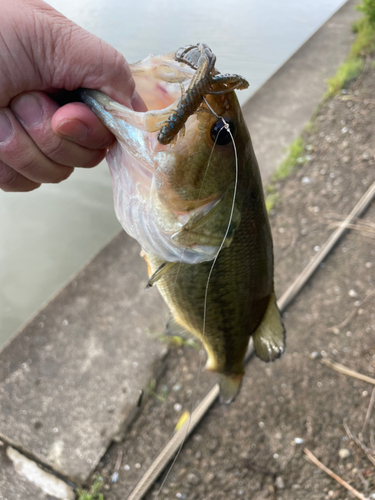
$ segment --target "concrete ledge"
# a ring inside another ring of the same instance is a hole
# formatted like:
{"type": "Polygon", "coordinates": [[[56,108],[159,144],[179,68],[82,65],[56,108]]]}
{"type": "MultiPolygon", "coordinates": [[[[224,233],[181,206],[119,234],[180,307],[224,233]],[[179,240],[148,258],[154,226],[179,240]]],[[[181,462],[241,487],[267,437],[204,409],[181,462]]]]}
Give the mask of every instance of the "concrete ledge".
{"type": "Polygon", "coordinates": [[[135,413],[140,390],[147,389],[150,379],[159,372],[166,353],[166,347],[148,335],[146,331],[163,333],[166,319],[166,307],[156,290],[145,291],[147,271],[140,257],[138,244],[122,232],[46,306],[0,354],[0,436],[8,443],[12,444],[76,483],[81,484],[95,467],[112,440],[122,432],[135,413]]]}
{"type": "Polygon", "coordinates": [[[350,26],[361,14],[355,10],[356,0],[348,0],[261,88],[243,105],[243,112],[250,131],[255,151],[261,171],[263,182],[266,183],[270,176],[285,157],[285,148],[291,144],[311,118],[317,105],[321,102],[327,90],[326,80],[334,74],[338,66],[345,60],[354,37],[350,26]]]}

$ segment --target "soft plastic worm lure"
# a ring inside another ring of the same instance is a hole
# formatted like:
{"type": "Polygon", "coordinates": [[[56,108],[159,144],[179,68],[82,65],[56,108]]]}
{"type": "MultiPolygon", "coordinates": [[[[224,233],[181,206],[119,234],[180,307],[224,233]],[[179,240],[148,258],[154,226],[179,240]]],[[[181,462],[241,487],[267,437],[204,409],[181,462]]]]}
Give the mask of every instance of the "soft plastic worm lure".
{"type": "Polygon", "coordinates": [[[171,143],[178,133],[183,128],[188,117],[195,113],[204,100],[205,95],[226,93],[238,89],[242,90],[248,87],[248,82],[241,76],[234,74],[220,74],[215,69],[216,56],[212,52],[210,48],[205,44],[198,44],[196,45],[188,45],[177,50],[175,54],[175,60],[186,64],[197,71],[196,72],[186,91],[184,91],[178,103],[177,107],[173,110],[166,123],[160,130],[157,138],[160,143],[165,145],[171,143]]]}

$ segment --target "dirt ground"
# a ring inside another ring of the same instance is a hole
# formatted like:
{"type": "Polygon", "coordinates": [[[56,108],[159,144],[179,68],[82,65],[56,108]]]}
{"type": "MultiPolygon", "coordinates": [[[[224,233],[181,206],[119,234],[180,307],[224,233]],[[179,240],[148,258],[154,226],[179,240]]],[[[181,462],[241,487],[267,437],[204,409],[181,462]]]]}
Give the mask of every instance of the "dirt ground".
{"type": "MultiPolygon", "coordinates": [[[[359,224],[344,237],[283,316],[287,332],[287,352],[273,364],[266,364],[255,358],[248,364],[242,390],[236,401],[230,406],[215,404],[185,444],[158,497],[167,500],[177,499],[312,500],[332,499],[343,500],[354,498],[350,493],[305,458],[303,448],[308,448],[326,465],[368,498],[375,498],[375,468],[361,448],[348,437],[344,424],[370,448],[375,452],[375,408],[363,429],[372,392],[374,386],[333,371],[322,363],[322,358],[328,358],[371,377],[375,377],[375,296],[365,300],[375,288],[375,203],[359,224]],[[353,311],[352,317],[345,325],[339,326],[353,311]]],[[[309,132],[304,134],[306,163],[277,186],[281,199],[270,214],[274,238],[276,291],[279,297],[321,247],[338,222],[348,214],[375,179],[375,69],[369,63],[359,81],[321,107],[309,132]]],[[[157,454],[172,435],[177,422],[184,410],[191,410],[217,379],[203,371],[198,349],[187,346],[171,348],[167,370],[145,402],[138,417],[123,442],[113,445],[101,463],[98,472],[104,479],[103,495],[106,500],[125,500],[157,454]],[[118,482],[111,482],[117,461],[118,482]]],[[[145,498],[153,500],[160,485],[160,480],[145,498]]]]}

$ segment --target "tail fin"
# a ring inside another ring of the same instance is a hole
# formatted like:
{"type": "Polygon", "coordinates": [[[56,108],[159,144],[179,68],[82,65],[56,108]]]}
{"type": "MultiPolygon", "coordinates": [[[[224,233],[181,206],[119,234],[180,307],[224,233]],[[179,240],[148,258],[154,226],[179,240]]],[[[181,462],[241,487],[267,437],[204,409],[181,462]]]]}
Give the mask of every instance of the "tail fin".
{"type": "Polygon", "coordinates": [[[258,357],[267,362],[272,361],[281,356],[285,349],[285,329],[283,324],[282,324],[280,312],[277,306],[275,294],[272,292],[269,303],[265,314],[261,323],[252,335],[255,351],[258,357]]]}

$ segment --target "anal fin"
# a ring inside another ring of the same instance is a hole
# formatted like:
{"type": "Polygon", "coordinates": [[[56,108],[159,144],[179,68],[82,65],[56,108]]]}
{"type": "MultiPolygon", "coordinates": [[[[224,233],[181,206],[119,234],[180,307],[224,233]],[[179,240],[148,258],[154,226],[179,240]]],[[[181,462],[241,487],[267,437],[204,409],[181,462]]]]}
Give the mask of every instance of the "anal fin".
{"type": "Polygon", "coordinates": [[[166,325],[166,329],[165,333],[167,336],[174,337],[178,337],[184,340],[190,340],[194,338],[194,336],[189,332],[181,325],[179,324],[170,312],[170,316],[168,321],[166,325]]]}
{"type": "Polygon", "coordinates": [[[280,357],[283,353],[285,349],[285,329],[281,319],[280,311],[277,306],[275,294],[272,292],[268,306],[262,321],[252,336],[256,355],[264,361],[268,362],[280,357]]]}

